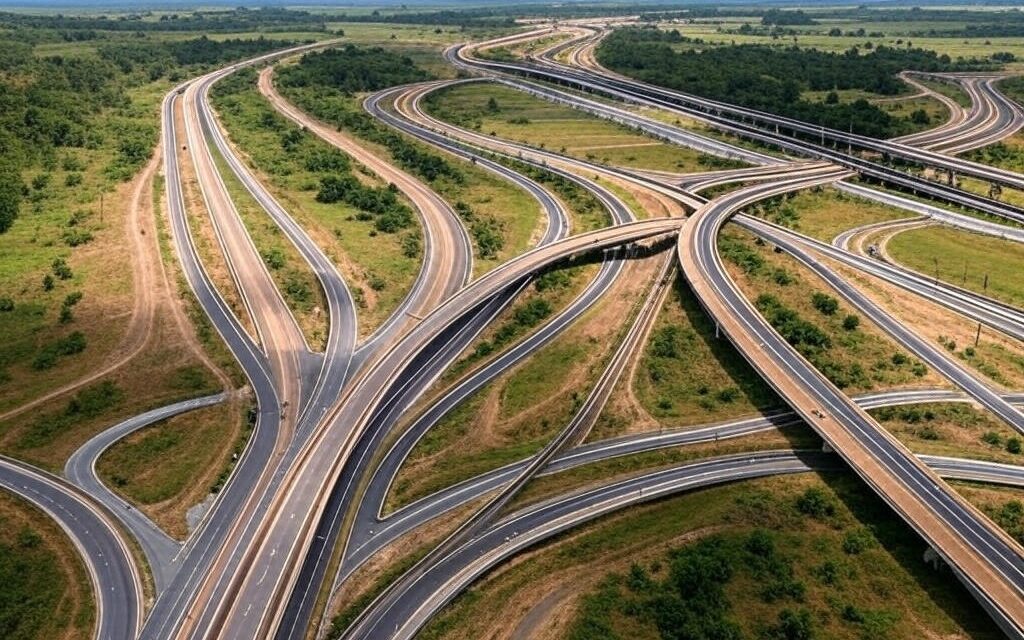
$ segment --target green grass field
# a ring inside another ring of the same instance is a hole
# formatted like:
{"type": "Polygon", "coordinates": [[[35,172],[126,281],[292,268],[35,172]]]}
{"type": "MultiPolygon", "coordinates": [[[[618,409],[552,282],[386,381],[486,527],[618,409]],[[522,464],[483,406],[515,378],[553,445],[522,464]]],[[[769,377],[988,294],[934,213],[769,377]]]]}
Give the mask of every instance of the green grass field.
{"type": "Polygon", "coordinates": [[[232,447],[243,431],[241,424],[247,409],[231,402],[193,411],[153,424],[118,441],[98,459],[97,471],[106,484],[138,506],[169,534],[183,540],[189,534],[184,514],[188,509],[203,500],[216,484],[220,471],[229,465],[232,454],[238,451],[232,447]]]}
{"type": "Polygon", "coordinates": [[[1024,281],[1020,276],[1024,267],[1024,247],[1011,241],[944,227],[935,226],[901,232],[888,241],[887,249],[891,256],[901,263],[923,273],[1018,306],[1024,306],[1024,281]]]}
{"type": "Polygon", "coordinates": [[[692,150],[659,142],[624,127],[567,107],[548,102],[508,87],[480,83],[459,86],[437,93],[424,105],[436,117],[495,136],[606,164],[679,172],[698,171],[700,154],[692,150]]]}
{"type": "Polygon", "coordinates": [[[1015,449],[1016,445],[1006,444],[1015,438],[1020,445],[1019,435],[1003,422],[988,412],[966,404],[932,404],[888,408],[870,411],[872,415],[889,431],[916,453],[986,460],[1011,464],[1020,464],[1021,453],[1012,453],[1009,449],[1015,449]]]}
{"type": "Polygon", "coordinates": [[[743,293],[778,328],[783,327],[782,334],[824,374],[847,393],[926,383],[933,380],[925,366],[907,354],[878,328],[859,316],[853,308],[838,299],[830,287],[790,256],[775,252],[767,246],[758,244],[750,234],[727,225],[720,236],[719,249],[727,268],[743,293]],[[827,307],[819,304],[818,297],[831,300],[827,307]]]}
{"type": "MultiPolygon", "coordinates": [[[[650,339],[644,349],[632,383],[637,399],[646,411],[661,424],[673,426],[708,423],[754,413],[779,406],[779,399],[727,340],[715,337],[715,327],[681,275],[677,275],[673,288],[653,327],[650,339]]],[[[597,429],[590,438],[595,439],[616,435],[614,428],[597,429]]]]}
{"type": "Polygon", "coordinates": [[[151,132],[155,138],[159,104],[167,85],[156,83],[131,91],[127,105],[106,115],[99,127],[107,142],[96,149],[64,149],[54,153],[51,167],[28,172],[22,177],[29,189],[18,220],[0,239],[0,298],[11,298],[13,310],[0,313],[0,335],[5,336],[0,349],[0,410],[9,409],[90,371],[118,344],[126,329],[126,316],[109,312],[131,308],[133,295],[130,253],[125,249],[124,231],[130,196],[129,188],[108,177],[103,171],[116,158],[117,131],[138,128],[151,132]],[[82,331],[88,343],[85,352],[60,358],[55,366],[41,369],[33,364],[41,350],[75,331],[82,331]],[[59,321],[61,305],[68,295],[82,293],[69,322],[59,321]],[[68,280],[54,274],[53,261],[64,260],[70,269],[68,280]],[[52,287],[47,289],[44,279],[52,279],[52,287]]]}
{"type": "Polygon", "coordinates": [[[839,233],[862,225],[913,217],[912,213],[865,199],[850,195],[831,187],[818,190],[806,190],[795,194],[788,201],[798,216],[792,226],[794,230],[825,242],[831,242],[839,233]]]}
{"type": "MultiPolygon", "coordinates": [[[[737,29],[745,22],[755,25],[760,22],[760,18],[752,17],[748,19],[730,18],[720,24],[697,20],[692,24],[662,24],[663,28],[678,29],[682,35],[693,38],[702,38],[706,43],[725,44],[759,44],[796,45],[802,47],[841,53],[855,46],[863,48],[868,41],[875,46],[882,45],[893,47],[905,46],[909,40],[914,47],[935,51],[953,58],[966,57],[988,58],[993,52],[1002,51],[1013,53],[1018,59],[1024,57],[1024,43],[1020,38],[1006,37],[978,38],[913,36],[905,34],[936,28],[952,29],[957,27],[957,23],[897,22],[884,22],[824,20],[814,26],[794,26],[799,35],[774,38],[768,35],[753,35],[719,32],[719,27],[726,29],[737,29]],[[864,28],[866,34],[883,33],[884,37],[860,36],[829,36],[825,34],[833,27],[840,27],[844,33],[864,28]]],[[[681,47],[690,47],[694,45],[684,43],[681,47]]]]}

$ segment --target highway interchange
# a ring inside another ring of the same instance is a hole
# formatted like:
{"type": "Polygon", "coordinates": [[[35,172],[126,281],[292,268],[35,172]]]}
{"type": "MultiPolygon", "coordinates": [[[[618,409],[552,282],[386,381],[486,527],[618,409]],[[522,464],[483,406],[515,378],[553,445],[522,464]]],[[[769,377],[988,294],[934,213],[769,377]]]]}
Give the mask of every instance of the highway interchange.
{"type": "MultiPolygon", "coordinates": [[[[457,82],[495,82],[644,131],[661,140],[744,162],[754,167],[679,177],[606,166],[459,128],[423,113],[421,99],[453,82],[435,82],[383,90],[364,102],[371,116],[443,152],[466,159],[529,192],[546,218],[534,248],[473,279],[471,238],[451,206],[420,180],[383,160],[357,140],[304,114],[273,88],[273,63],[330,42],[288,49],[216,71],[176,87],[162,103],[162,146],[168,214],[176,257],[197,300],[241,366],[259,410],[255,428],[228,482],[184,545],[172,539],[98,479],[95,460],[118,439],[164,418],[224,400],[223,395],[191,400],[132,418],[94,437],[66,463],[65,481],[9,460],[0,460],[0,484],[38,504],[65,528],[85,560],[98,600],[96,638],[300,638],[329,615],[323,602],[379,550],[442,515],[470,504],[480,505],[460,527],[373,602],[346,633],[346,638],[409,638],[460,591],[500,562],[548,537],[622,508],[701,486],[804,471],[850,467],[940,555],[1008,636],[1024,638],[1024,550],[940,479],[946,477],[1024,487],[1024,468],[987,462],[913,455],[866,412],[867,408],[938,401],[975,402],[1024,434],[1023,396],[999,394],[969,369],[882,309],[822,258],[868,274],[1018,340],[1024,338],[1024,310],[848,249],[853,230],[830,245],[742,213],[749,205],[780,194],[825,184],[969,231],[1024,241],[1020,228],[959,213],[943,205],[958,205],[1011,221],[1024,221],[1019,207],[958,189],[954,176],[969,176],[1012,188],[1024,188],[1024,176],[957,158],[955,154],[999,141],[1024,127],[1024,110],[1000,93],[994,77],[941,78],[961,85],[973,101],[969,110],[948,103],[952,118],[938,128],[890,142],[864,138],[639,83],[604,71],[588,55],[607,29],[580,24],[568,29],[569,38],[521,62],[499,62],[478,56],[491,47],[552,35],[551,27],[447,50],[447,60],[476,78],[457,82]],[[389,319],[360,342],[356,305],[338,269],[237,154],[209,102],[210,88],[243,65],[263,65],[258,88],[276,110],[394,184],[415,207],[425,237],[423,265],[409,293],[389,319]],[[454,407],[559,336],[605,295],[621,276],[626,261],[666,249],[625,331],[577,413],[540,452],[527,459],[455,485],[385,516],[384,502],[399,469],[419,440],[454,407]],[[791,408],[772,415],[580,445],[650,330],[677,268],[723,333],[791,408]],[[865,316],[957,389],[892,391],[852,399],[829,382],[763,319],[729,277],[717,249],[718,232],[729,219],[796,258],[865,316]],[[507,506],[529,480],[587,463],[662,448],[734,438],[803,420],[836,452],[768,451],[697,462],[638,475],[506,514],[507,506]],[[579,295],[540,327],[442,392],[400,430],[400,419],[539,272],[579,256],[597,256],[602,265],[579,295]],[[330,330],[323,354],[311,350],[252,242],[225,185],[221,170],[230,171],[297,249],[325,290],[330,330]],[[589,192],[606,210],[610,226],[574,235],[563,204],[545,186],[515,170],[518,162],[557,174],[589,192]],[[254,332],[232,311],[206,271],[187,220],[208,214],[254,332]],[[659,193],[690,215],[637,220],[607,180],[659,193]],[[637,104],[667,109],[776,151],[756,151],[646,117],[628,106],[637,104]],[[945,184],[862,157],[852,149],[873,151],[949,174],[945,184]],[[181,163],[190,163],[202,196],[201,211],[184,200],[181,163]],[[708,201],[699,192],[730,183],[740,187],[708,201]],[[856,176],[933,202],[848,180],[856,176]],[[143,584],[151,578],[156,600],[146,603],[143,584]],[[129,550],[134,537],[150,573],[129,550]],[[579,88],[607,99],[590,99],[579,88]]],[[[905,80],[927,92],[912,73],[905,80]]]]}

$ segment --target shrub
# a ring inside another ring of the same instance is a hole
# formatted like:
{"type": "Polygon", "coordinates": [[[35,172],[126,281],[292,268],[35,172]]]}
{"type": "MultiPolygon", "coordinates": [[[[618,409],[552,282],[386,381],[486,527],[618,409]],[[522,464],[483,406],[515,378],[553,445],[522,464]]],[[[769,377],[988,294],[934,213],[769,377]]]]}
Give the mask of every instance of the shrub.
{"type": "Polygon", "coordinates": [[[862,527],[850,531],[843,537],[842,547],[844,552],[851,555],[856,555],[861,553],[874,546],[875,542],[874,537],[868,529],[862,527]]]}
{"type": "Polygon", "coordinates": [[[819,292],[815,292],[812,296],[812,304],[819,312],[825,315],[834,315],[838,309],[838,300],[832,296],[819,292]]]}
{"type": "Polygon", "coordinates": [[[40,370],[50,368],[55,365],[59,357],[73,355],[84,351],[86,347],[86,340],[84,335],[80,332],[76,331],[67,336],[45,346],[39,352],[33,362],[33,368],[40,370]]]}
{"type": "Polygon", "coordinates": [[[1002,439],[1000,435],[996,432],[992,431],[988,431],[982,435],[981,440],[987,444],[994,446],[1000,446],[1002,443],[1002,439]]]}
{"type": "Polygon", "coordinates": [[[783,286],[791,284],[794,280],[793,278],[785,269],[777,268],[773,273],[773,281],[777,284],[783,286]]]}
{"type": "Polygon", "coordinates": [[[761,634],[762,640],[811,640],[815,639],[814,623],[810,612],[804,609],[795,612],[789,609],[784,609],[779,614],[777,623],[765,629],[761,634]]]}
{"type": "Polygon", "coordinates": [[[679,354],[677,339],[679,335],[679,327],[674,325],[666,325],[656,330],[651,340],[651,354],[656,357],[663,358],[677,358],[679,354]]]}
{"type": "Polygon", "coordinates": [[[804,514],[818,519],[822,519],[834,516],[836,512],[836,505],[834,501],[825,491],[818,487],[810,487],[797,499],[796,506],[799,511],[804,514]]]}
{"type": "Polygon", "coordinates": [[[419,255],[422,249],[420,241],[418,236],[412,233],[408,233],[403,236],[401,242],[403,256],[409,258],[413,258],[419,255]]]}
{"type": "Polygon", "coordinates": [[[14,310],[14,301],[9,297],[0,297],[0,312],[9,312],[14,310]]]}
{"type": "Polygon", "coordinates": [[[285,256],[281,250],[274,247],[273,249],[265,250],[261,252],[262,259],[269,269],[276,271],[284,267],[286,262],[285,256]]]}
{"type": "Polygon", "coordinates": [[[858,316],[850,314],[844,317],[842,324],[843,329],[848,331],[852,331],[858,328],[860,323],[860,320],[858,316]]]}
{"type": "Polygon", "coordinates": [[[73,274],[71,269],[65,260],[61,258],[56,258],[51,265],[53,274],[55,276],[62,280],[67,280],[72,278],[73,274]]]}
{"type": "Polygon", "coordinates": [[[83,295],[80,291],[76,291],[68,294],[63,302],[63,306],[68,307],[72,307],[82,300],[83,295]]]}
{"type": "Polygon", "coordinates": [[[1016,437],[1012,437],[1007,440],[1006,445],[1006,450],[1010,453],[1016,455],[1021,453],[1022,449],[1022,442],[1020,438],[1016,437]]]}

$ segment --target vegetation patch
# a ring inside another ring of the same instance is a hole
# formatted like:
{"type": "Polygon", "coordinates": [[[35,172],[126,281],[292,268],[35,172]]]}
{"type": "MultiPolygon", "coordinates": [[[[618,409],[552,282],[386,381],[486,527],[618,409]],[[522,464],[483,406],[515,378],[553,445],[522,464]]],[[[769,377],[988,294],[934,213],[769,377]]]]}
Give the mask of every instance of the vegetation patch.
{"type": "Polygon", "coordinates": [[[186,511],[216,490],[220,471],[230,466],[242,451],[234,446],[241,433],[239,412],[248,416],[247,428],[251,429],[255,410],[242,411],[233,403],[229,402],[196,410],[158,422],[119,440],[98,459],[97,471],[106,484],[138,506],[167,532],[182,540],[188,532],[185,516],[186,511]]]}
{"type": "Polygon", "coordinates": [[[906,91],[905,85],[896,77],[898,72],[908,69],[923,71],[947,71],[992,68],[992,63],[951,61],[949,57],[921,49],[880,46],[863,55],[853,52],[841,55],[809,49],[755,45],[720,46],[676,51],[672,45],[687,41],[678,30],[668,31],[649,28],[616,29],[597,48],[598,60],[605,66],[648,82],[739,105],[874,137],[890,137],[911,132],[916,128],[910,118],[896,118],[863,98],[845,104],[837,99],[813,102],[802,99],[801,92],[859,89],[882,95],[895,95],[906,91]]]}
{"type": "Polygon", "coordinates": [[[965,403],[940,403],[936,404],[908,405],[875,409],[868,412],[883,424],[895,436],[916,453],[954,457],[968,456],[974,459],[1014,464],[1021,463],[1022,440],[1019,434],[1003,422],[988,412],[965,403]]]}
{"type": "MultiPolygon", "coordinates": [[[[378,325],[405,296],[419,269],[423,241],[410,204],[392,188],[356,167],[350,157],[278,115],[257,90],[255,71],[243,69],[215,85],[212,100],[233,142],[263,176],[265,185],[333,261],[346,278],[360,311],[360,330],[364,335],[378,325]]],[[[295,250],[266,217],[252,225],[273,235],[272,242],[262,248],[264,260],[282,287],[287,287],[288,273],[309,271],[295,250]]],[[[292,289],[302,297],[301,281],[311,303],[317,301],[320,285],[309,282],[308,276],[296,281],[292,289]]]]}
{"type": "MultiPolygon", "coordinates": [[[[357,91],[373,90],[407,82],[410,66],[420,78],[430,77],[407,57],[387,51],[379,55],[372,49],[346,48],[340,59],[327,59],[310,54],[303,57],[299,63],[279,69],[277,83],[283,94],[314,116],[369,143],[371,148],[403,169],[422,179],[450,203],[457,204],[456,211],[469,231],[475,247],[474,271],[478,274],[485,272],[511,256],[526,249],[536,230],[539,221],[538,204],[525,191],[470,163],[438,152],[401,134],[377,121],[362,109],[357,91]],[[353,74],[363,79],[357,83],[348,77],[353,74]],[[344,72],[335,71],[339,64],[345,68],[344,72]],[[333,80],[340,72],[343,77],[333,80]]],[[[406,243],[406,249],[413,249],[412,243],[406,243]]]]}
{"type": "Polygon", "coordinates": [[[430,94],[424,101],[424,108],[437,118],[487,134],[559,152],[582,159],[615,165],[679,172],[700,171],[699,152],[658,141],[629,128],[565,106],[546,101],[509,87],[487,83],[472,83],[445,88],[430,94]]]}
{"type": "Polygon", "coordinates": [[[1001,300],[1018,307],[1024,306],[1024,281],[1018,276],[1024,269],[1024,247],[1017,243],[990,236],[935,226],[904,231],[894,236],[887,244],[887,252],[899,262],[922,273],[1001,300]]]}
{"type": "Polygon", "coordinates": [[[66,638],[81,640],[91,637],[95,611],[89,578],[74,545],[57,523],[33,505],[2,490],[0,494],[0,576],[4,586],[0,593],[0,635],[9,640],[42,640],[50,638],[66,638]]]}
{"type": "Polygon", "coordinates": [[[876,328],[860,321],[860,316],[844,306],[824,283],[793,259],[771,250],[745,232],[727,227],[720,236],[720,242],[735,249],[722,251],[723,258],[733,266],[730,270],[745,294],[773,327],[817,369],[839,387],[851,393],[923,381],[928,374],[927,366],[903,352],[876,328]],[[736,256],[757,255],[756,260],[736,256]]]}
{"type": "Polygon", "coordinates": [[[929,634],[946,637],[958,634],[974,638],[999,638],[1001,634],[948,571],[935,570],[921,560],[925,544],[861,483],[850,475],[807,475],[746,482],[703,490],[623,511],[566,533],[492,572],[457,598],[420,633],[425,638],[473,638],[498,630],[506,634],[544,597],[564,585],[572,585],[558,608],[575,613],[568,622],[549,620],[562,638],[742,638],[756,640],[782,638],[903,638],[929,634]]]}
{"type": "MultiPolygon", "coordinates": [[[[644,409],[659,422],[671,425],[695,424],[715,421],[766,410],[779,406],[778,398],[724,336],[717,337],[714,324],[700,305],[682,275],[677,275],[671,292],[655,323],[648,343],[645,348],[633,383],[636,394],[644,409]]],[[[742,261],[751,260],[763,266],[757,253],[747,253],[743,245],[733,244],[734,257],[742,261]]],[[[593,438],[613,436],[615,431],[606,428],[594,431],[593,438]]]]}

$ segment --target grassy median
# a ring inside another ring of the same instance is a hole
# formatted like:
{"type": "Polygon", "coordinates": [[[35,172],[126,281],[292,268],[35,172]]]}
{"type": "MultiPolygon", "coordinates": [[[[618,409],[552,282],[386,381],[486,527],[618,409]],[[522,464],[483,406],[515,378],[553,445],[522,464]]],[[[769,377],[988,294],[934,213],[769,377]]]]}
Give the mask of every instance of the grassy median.
{"type": "Polygon", "coordinates": [[[693,150],[657,141],[628,128],[568,107],[543,100],[509,87],[487,83],[474,83],[447,88],[431,94],[424,104],[429,112],[441,119],[491,135],[606,164],[677,172],[700,171],[700,153],[693,150]]]}

